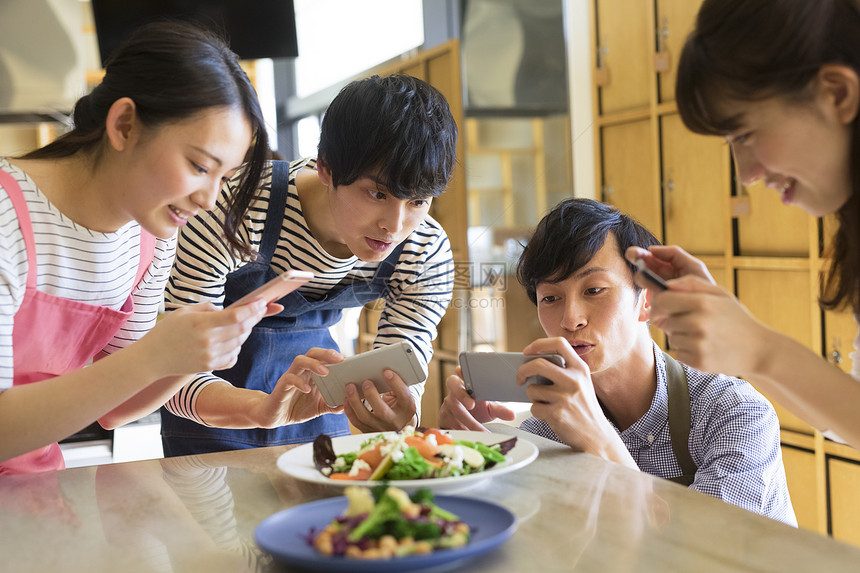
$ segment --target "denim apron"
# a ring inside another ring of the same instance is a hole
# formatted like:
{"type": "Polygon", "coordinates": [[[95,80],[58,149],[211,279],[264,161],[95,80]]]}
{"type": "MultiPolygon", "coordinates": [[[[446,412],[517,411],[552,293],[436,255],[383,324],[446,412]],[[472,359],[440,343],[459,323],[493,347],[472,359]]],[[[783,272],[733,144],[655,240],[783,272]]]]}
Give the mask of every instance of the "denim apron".
{"type": "MultiPolygon", "coordinates": [[[[371,281],[353,284],[328,293],[321,301],[309,301],[296,290],[278,301],[285,309],[277,315],[264,318],[255,326],[242,348],[236,364],[230,369],[213,373],[237,386],[271,393],[282,374],[286,372],[295,357],[314,347],[339,349],[328,329],[340,320],[343,309],[358,307],[383,297],[388,281],[394,270],[403,248],[402,242],[380,265],[371,281]]],[[[320,432],[335,437],[351,433],[345,414],[326,414],[305,422],[272,429],[226,429],[210,427],[174,415],[162,408],[162,439],[165,456],[177,456],[256,447],[311,442],[320,432]]],[[[290,176],[288,162],[273,161],[270,198],[258,259],[229,274],[225,286],[225,307],[278,275],[269,265],[279,239],[284,217],[290,176]]]]}

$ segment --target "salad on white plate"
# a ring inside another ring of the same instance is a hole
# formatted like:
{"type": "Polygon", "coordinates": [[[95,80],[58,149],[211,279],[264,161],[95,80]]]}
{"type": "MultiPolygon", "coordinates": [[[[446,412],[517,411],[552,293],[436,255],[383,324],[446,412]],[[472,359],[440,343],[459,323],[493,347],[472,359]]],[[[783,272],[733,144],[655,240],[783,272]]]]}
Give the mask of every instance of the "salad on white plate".
{"type": "Polygon", "coordinates": [[[517,470],[531,463],[538,455],[537,447],[527,440],[502,434],[471,431],[406,428],[401,431],[357,434],[332,438],[326,435],[319,435],[313,444],[305,444],[282,454],[276,463],[281,470],[297,479],[339,487],[354,485],[373,486],[383,481],[407,491],[414,491],[423,486],[436,491],[456,491],[476,484],[479,480],[517,470]]]}
{"type": "Polygon", "coordinates": [[[335,454],[330,437],[324,434],[318,436],[313,445],[315,465],[323,475],[336,480],[369,481],[427,479],[461,476],[482,472],[493,467],[510,461],[506,454],[517,444],[517,438],[513,437],[490,446],[480,442],[454,438],[438,429],[419,430],[407,425],[402,431],[376,434],[367,438],[357,450],[335,454]]]}

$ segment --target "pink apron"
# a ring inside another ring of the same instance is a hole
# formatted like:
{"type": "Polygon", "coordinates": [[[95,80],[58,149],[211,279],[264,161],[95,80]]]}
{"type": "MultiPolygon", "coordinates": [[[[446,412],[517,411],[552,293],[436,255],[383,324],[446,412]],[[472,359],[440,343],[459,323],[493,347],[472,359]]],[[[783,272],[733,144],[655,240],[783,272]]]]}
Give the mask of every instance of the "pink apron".
{"type": "MultiPolygon", "coordinates": [[[[32,226],[26,201],[16,180],[5,171],[0,170],[0,185],[5,188],[14,206],[26,246],[28,269],[26,288],[22,303],[15,316],[13,330],[14,386],[35,382],[65,374],[82,368],[99,352],[103,349],[132,314],[134,307],[131,294],[118,312],[107,307],[85,303],[48,294],[37,289],[37,265],[32,226]]],[[[65,465],[62,453],[57,442],[0,463],[0,475],[64,469],[65,465]]],[[[135,284],[139,282],[152,260],[156,238],[141,229],[141,256],[135,284]]]]}

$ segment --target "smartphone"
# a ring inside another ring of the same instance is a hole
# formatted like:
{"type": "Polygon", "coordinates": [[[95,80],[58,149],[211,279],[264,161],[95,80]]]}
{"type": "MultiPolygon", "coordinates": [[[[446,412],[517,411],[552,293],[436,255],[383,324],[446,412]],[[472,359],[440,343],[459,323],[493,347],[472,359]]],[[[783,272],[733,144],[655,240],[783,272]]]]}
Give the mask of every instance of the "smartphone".
{"type": "Polygon", "coordinates": [[[644,262],[641,258],[636,260],[636,264],[639,273],[641,273],[648,283],[652,285],[659,290],[668,290],[669,286],[664,279],[646,267],[644,262]]]}
{"type": "Polygon", "coordinates": [[[487,401],[531,402],[525,390],[529,384],[553,384],[543,376],[531,376],[524,385],[517,385],[516,380],[517,369],[524,363],[539,358],[544,358],[559,366],[564,367],[565,361],[559,354],[546,354],[528,355],[512,352],[463,352],[458,356],[467,392],[476,400],[487,401]]]}
{"type": "Polygon", "coordinates": [[[263,300],[267,303],[275,302],[298,288],[303,284],[314,278],[313,273],[306,271],[292,270],[288,270],[278,276],[232,303],[230,306],[239,305],[251,302],[255,300],[263,300]]]}
{"type": "Polygon", "coordinates": [[[341,406],[345,398],[345,388],[347,384],[355,384],[360,396],[364,398],[360,384],[366,380],[371,380],[379,392],[383,393],[391,390],[383,377],[383,370],[389,369],[397,373],[408,386],[423,382],[427,379],[427,373],[411,343],[402,341],[349,357],[339,363],[327,365],[330,373],[324,377],[314,373],[312,377],[329,407],[341,406]]]}

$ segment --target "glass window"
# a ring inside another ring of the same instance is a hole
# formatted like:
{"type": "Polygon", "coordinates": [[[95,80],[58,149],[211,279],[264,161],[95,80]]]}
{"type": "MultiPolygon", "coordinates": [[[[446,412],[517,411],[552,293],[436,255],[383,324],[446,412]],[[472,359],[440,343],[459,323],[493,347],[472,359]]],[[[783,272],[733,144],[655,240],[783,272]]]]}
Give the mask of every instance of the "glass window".
{"type": "Polygon", "coordinates": [[[295,7],[299,56],[295,61],[297,97],[306,97],[338,82],[354,76],[379,64],[422,45],[424,40],[422,0],[299,0],[295,0],[295,7]]]}
{"type": "Polygon", "coordinates": [[[300,157],[316,157],[320,133],[320,120],[319,116],[313,115],[298,120],[296,124],[298,153],[300,157]]]}

